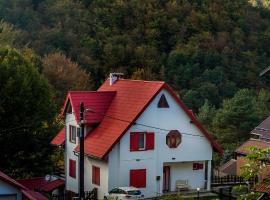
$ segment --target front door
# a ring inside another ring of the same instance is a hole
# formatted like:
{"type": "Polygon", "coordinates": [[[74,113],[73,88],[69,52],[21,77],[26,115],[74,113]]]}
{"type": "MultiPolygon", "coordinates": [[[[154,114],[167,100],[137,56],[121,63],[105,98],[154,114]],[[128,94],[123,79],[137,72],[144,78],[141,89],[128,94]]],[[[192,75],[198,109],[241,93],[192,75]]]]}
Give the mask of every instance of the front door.
{"type": "Polygon", "coordinates": [[[169,192],[170,190],[170,166],[164,166],[163,169],[163,192],[169,192]]]}

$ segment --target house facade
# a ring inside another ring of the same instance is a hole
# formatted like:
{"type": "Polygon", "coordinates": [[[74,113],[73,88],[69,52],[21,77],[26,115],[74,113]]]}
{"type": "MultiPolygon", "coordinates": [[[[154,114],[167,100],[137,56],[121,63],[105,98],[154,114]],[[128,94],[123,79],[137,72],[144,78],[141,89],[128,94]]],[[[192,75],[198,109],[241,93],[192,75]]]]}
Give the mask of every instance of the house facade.
{"type": "MultiPolygon", "coordinates": [[[[245,157],[251,153],[249,149],[252,146],[261,149],[269,148],[270,146],[270,117],[268,117],[256,127],[251,131],[251,138],[245,142],[239,147],[237,148],[235,152],[236,156],[236,172],[239,177],[241,174],[241,168],[247,163],[245,157]]],[[[270,177],[270,166],[268,165],[267,165],[258,176],[259,180],[263,180],[267,178],[269,179],[270,177]]]]}
{"type": "Polygon", "coordinates": [[[211,136],[196,119],[193,114],[166,83],[157,81],[144,81],[116,79],[108,80],[95,92],[69,92],[62,113],[65,120],[65,128],[61,130],[51,143],[55,145],[65,145],[65,151],[66,189],[78,193],[78,156],[79,152],[77,134],[79,130],[79,115],[78,110],[80,102],[84,102],[86,110],[85,117],[85,139],[84,176],[85,190],[87,191],[98,188],[98,198],[103,199],[105,193],[118,186],[134,186],[140,189],[145,197],[149,197],[159,195],[165,192],[178,190],[178,182],[185,183],[188,189],[194,189],[198,188],[210,190],[211,168],[213,150],[222,152],[221,148],[211,136]]]}

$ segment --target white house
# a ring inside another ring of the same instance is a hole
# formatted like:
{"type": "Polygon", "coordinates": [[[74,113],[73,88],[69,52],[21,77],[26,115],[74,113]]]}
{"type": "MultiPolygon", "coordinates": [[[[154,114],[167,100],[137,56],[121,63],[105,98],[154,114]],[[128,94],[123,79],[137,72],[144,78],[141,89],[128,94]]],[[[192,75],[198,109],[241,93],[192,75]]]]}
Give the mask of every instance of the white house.
{"type": "Polygon", "coordinates": [[[156,196],[165,192],[178,190],[176,183],[186,182],[189,189],[204,188],[210,190],[211,165],[213,150],[222,152],[221,148],[209,133],[205,130],[192,113],[166,83],[157,81],[149,81],[118,79],[109,79],[96,91],[69,92],[66,99],[62,112],[65,122],[65,128],[61,130],[51,143],[55,145],[65,145],[66,189],[78,193],[78,140],[77,133],[79,129],[79,102],[84,102],[85,107],[88,111],[85,115],[85,170],[84,179],[86,191],[98,188],[98,198],[102,200],[105,193],[118,186],[134,186],[139,188],[146,197],[156,196]]]}

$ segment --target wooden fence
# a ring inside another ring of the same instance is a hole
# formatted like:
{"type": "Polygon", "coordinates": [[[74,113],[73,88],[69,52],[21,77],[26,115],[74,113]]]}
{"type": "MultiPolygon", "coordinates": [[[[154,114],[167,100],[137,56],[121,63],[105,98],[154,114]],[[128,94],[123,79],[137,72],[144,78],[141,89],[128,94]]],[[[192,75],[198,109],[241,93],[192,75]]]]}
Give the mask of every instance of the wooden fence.
{"type": "Polygon", "coordinates": [[[249,181],[244,180],[244,178],[240,176],[230,175],[226,176],[222,176],[222,177],[217,176],[213,176],[211,180],[212,187],[213,186],[225,185],[229,185],[246,184],[253,184],[257,182],[258,182],[258,178],[257,177],[253,177],[248,180],[249,181]]]}
{"type": "MultiPolygon", "coordinates": [[[[58,195],[53,194],[49,199],[52,200],[74,200],[79,199],[78,196],[78,194],[71,192],[65,192],[65,193],[58,195]]],[[[97,188],[95,188],[91,191],[85,191],[85,200],[97,200],[97,188]]]]}

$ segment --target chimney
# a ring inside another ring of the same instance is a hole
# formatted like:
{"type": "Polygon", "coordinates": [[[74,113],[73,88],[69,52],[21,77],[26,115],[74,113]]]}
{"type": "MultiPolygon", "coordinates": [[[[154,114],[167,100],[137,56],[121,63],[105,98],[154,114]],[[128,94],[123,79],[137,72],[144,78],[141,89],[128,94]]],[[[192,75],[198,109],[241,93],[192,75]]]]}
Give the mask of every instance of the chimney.
{"type": "Polygon", "coordinates": [[[109,77],[110,85],[112,85],[125,74],[121,73],[110,73],[109,77]]]}

